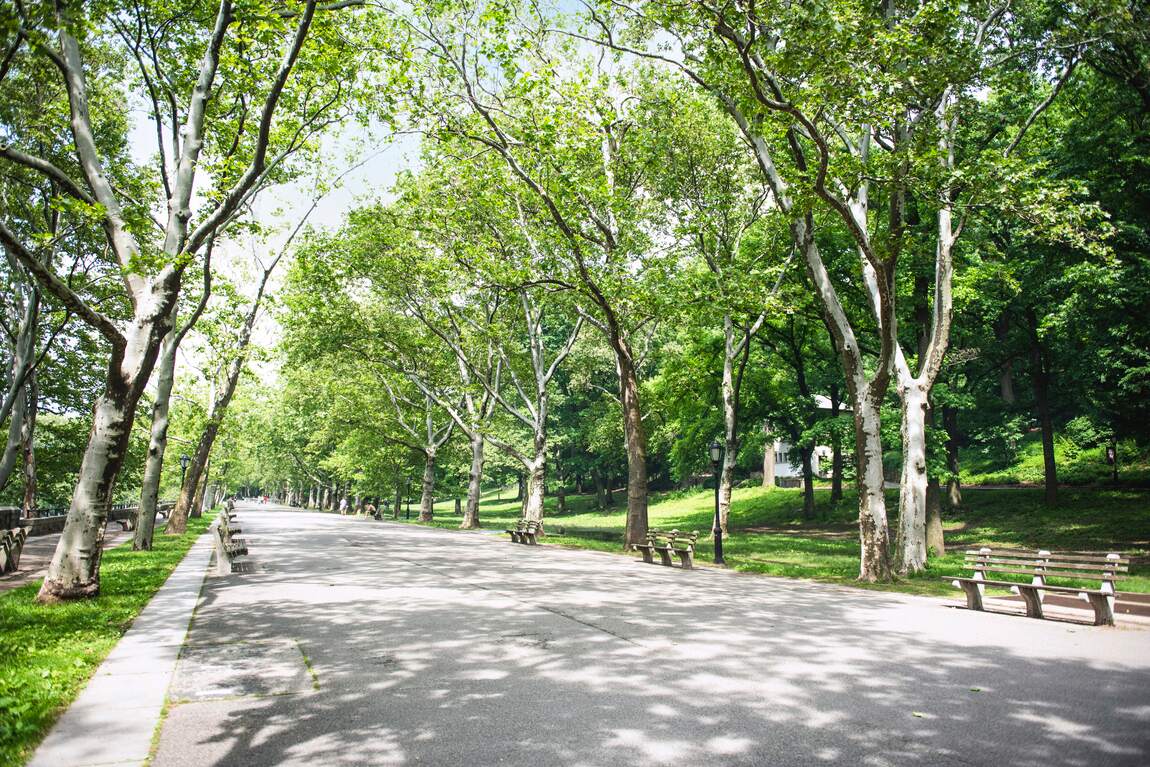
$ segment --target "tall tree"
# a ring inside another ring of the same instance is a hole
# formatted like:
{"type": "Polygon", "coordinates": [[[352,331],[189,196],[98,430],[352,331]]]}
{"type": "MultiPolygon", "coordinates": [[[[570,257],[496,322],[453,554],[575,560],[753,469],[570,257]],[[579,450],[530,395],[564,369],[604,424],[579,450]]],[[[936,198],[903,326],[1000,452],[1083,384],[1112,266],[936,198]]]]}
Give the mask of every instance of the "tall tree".
{"type": "Polygon", "coordinates": [[[69,136],[77,154],[75,167],[62,167],[39,155],[27,135],[0,147],[0,159],[50,178],[76,204],[88,207],[104,229],[110,253],[123,276],[123,295],[131,306],[131,319],[121,324],[88,302],[0,222],[0,240],[58,301],[102,334],[111,347],[105,390],[94,406],[94,422],[63,533],[40,591],[41,601],[91,597],[99,592],[99,567],[105,521],[138,404],[172,320],[185,270],[204,244],[244,212],[247,202],[276,176],[290,172],[290,159],[345,109],[343,83],[354,82],[363,62],[319,44],[307,50],[308,66],[295,68],[315,27],[321,30],[320,39],[337,33],[343,13],[320,11],[314,0],[285,9],[235,9],[230,0],[214,4],[200,3],[189,9],[143,3],[98,8],[89,16],[70,3],[59,3],[50,10],[28,5],[20,21],[28,34],[21,56],[49,60],[59,72],[69,103],[69,136]],[[136,63],[158,139],[154,186],[166,209],[164,221],[149,218],[150,205],[126,196],[99,141],[101,112],[93,110],[89,81],[116,74],[93,52],[103,41],[93,29],[120,35],[136,63]],[[193,197],[198,167],[210,161],[213,186],[208,194],[193,197]],[[276,124],[275,117],[284,105],[293,116],[289,124],[276,124]],[[231,69],[227,78],[217,78],[222,60],[231,69]]]}

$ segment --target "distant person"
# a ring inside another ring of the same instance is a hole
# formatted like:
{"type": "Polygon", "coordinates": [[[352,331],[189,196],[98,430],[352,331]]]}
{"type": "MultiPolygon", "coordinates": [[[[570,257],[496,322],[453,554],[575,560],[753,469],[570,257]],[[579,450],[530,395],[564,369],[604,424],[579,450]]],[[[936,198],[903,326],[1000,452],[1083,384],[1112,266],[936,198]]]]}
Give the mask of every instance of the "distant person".
{"type": "Polygon", "coordinates": [[[346,497],[342,497],[340,501],[339,508],[339,513],[346,516],[348,507],[348,501],[346,497]]]}
{"type": "Polygon", "coordinates": [[[376,506],[369,500],[364,507],[364,513],[368,516],[378,519],[378,514],[376,506]]]}

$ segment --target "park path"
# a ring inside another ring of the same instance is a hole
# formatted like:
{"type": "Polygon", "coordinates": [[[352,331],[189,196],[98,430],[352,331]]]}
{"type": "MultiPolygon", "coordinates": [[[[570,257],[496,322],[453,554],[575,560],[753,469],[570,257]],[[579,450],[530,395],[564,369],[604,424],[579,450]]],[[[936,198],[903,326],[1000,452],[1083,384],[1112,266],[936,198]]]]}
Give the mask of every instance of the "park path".
{"type": "Polygon", "coordinates": [[[241,505],[238,513],[252,556],[248,572],[207,579],[172,685],[153,767],[296,765],[801,765],[805,764],[936,765],[1144,765],[1150,762],[1150,632],[1140,627],[1101,628],[960,610],[939,600],[705,569],[683,572],[605,553],[515,545],[489,534],[469,534],[349,517],[241,505]]]}

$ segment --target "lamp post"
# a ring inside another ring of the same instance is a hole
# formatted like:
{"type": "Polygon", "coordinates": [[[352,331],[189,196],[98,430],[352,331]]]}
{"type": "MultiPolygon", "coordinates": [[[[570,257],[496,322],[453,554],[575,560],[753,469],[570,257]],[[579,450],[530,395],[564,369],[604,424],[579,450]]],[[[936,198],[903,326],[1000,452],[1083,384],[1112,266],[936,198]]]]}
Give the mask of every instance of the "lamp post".
{"type": "Polygon", "coordinates": [[[720,517],[719,498],[719,491],[720,479],[719,468],[723,453],[723,446],[716,440],[709,445],[709,455],[712,465],[715,478],[715,508],[713,532],[714,540],[714,564],[726,564],[723,555],[722,532],[720,517]]]}
{"type": "Polygon", "coordinates": [[[179,460],[182,472],[181,475],[181,491],[185,481],[187,468],[190,462],[190,457],[186,454],[182,454],[179,460]]]}

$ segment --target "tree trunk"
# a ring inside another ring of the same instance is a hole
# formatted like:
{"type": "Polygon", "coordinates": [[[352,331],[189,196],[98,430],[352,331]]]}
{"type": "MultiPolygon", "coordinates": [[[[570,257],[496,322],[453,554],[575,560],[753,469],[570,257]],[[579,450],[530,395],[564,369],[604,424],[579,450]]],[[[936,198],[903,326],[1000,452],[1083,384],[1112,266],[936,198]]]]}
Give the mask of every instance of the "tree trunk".
{"type": "Polygon", "coordinates": [[[167,333],[171,305],[177,294],[179,282],[159,281],[139,302],[145,304],[124,334],[124,344],[112,346],[104,391],[94,405],[92,427],[62,533],[37,598],[42,602],[94,597],[99,594],[99,568],[108,510],[113,498],[114,486],[126,452],[134,420],[135,410],[153,368],[163,336],[167,333]]]}
{"type": "Polygon", "coordinates": [[[763,488],[770,488],[775,486],[775,474],[776,460],[775,441],[772,435],[768,431],[764,430],[765,435],[764,448],[764,454],[762,468],[763,475],[762,484],[763,488]]]}
{"type": "Polygon", "coordinates": [[[721,397],[723,405],[724,423],[724,448],[718,484],[720,528],[724,534],[728,534],[728,521],[730,510],[733,485],[733,476],[737,461],[738,445],[738,404],[734,369],[733,346],[733,328],[730,315],[726,315],[724,319],[725,333],[725,349],[721,385],[721,397]]]}
{"type": "Polygon", "coordinates": [[[798,446],[801,458],[801,466],[803,478],[803,508],[802,515],[803,519],[809,521],[814,519],[815,515],[814,482],[813,457],[814,449],[812,445],[798,446]]]}
{"type": "Polygon", "coordinates": [[[647,443],[639,396],[639,386],[629,347],[620,338],[614,342],[621,393],[620,399],[624,416],[625,436],[628,466],[627,513],[625,536],[625,545],[629,547],[632,543],[642,543],[646,536],[648,528],[647,506],[648,502],[647,443]]]}
{"type": "Polygon", "coordinates": [[[403,498],[403,485],[397,483],[395,495],[395,504],[393,512],[393,519],[398,519],[399,516],[403,498]]]}
{"type": "Polygon", "coordinates": [[[186,531],[187,520],[192,514],[196,495],[220,425],[220,418],[213,414],[209,416],[187,470],[182,488],[175,507],[172,511],[164,530],[166,534],[181,534],[186,531]]]}
{"type": "Polygon", "coordinates": [[[1057,506],[1058,481],[1054,447],[1054,431],[1049,399],[1050,373],[1048,360],[1038,335],[1038,320],[1033,310],[1028,310],[1028,317],[1031,327],[1031,372],[1036,408],[1038,412],[1041,430],[1044,465],[1044,499],[1047,506],[1057,506]]]}
{"type": "Polygon", "coordinates": [[[475,529],[480,528],[480,503],[482,490],[481,486],[485,459],[485,440],[481,434],[475,432],[470,439],[472,458],[469,479],[465,512],[460,527],[466,529],[475,529]]]}
{"type": "Polygon", "coordinates": [[[153,410],[149,444],[142,483],[137,522],[133,543],[133,550],[151,550],[164,457],[166,451],[170,397],[174,384],[178,329],[174,327],[164,336],[157,365],[157,390],[153,410]]]}
{"type": "MultiPolygon", "coordinates": [[[[1000,397],[1007,405],[1014,405],[1016,398],[1013,383],[1013,359],[1008,357],[1002,364],[999,370],[999,379],[1000,397]]],[[[1009,332],[1010,318],[1008,314],[1003,314],[994,324],[994,329],[996,340],[1001,348],[1009,348],[1007,341],[1009,332]]]]}
{"type": "Polygon", "coordinates": [[[544,456],[537,455],[530,472],[527,476],[527,497],[524,509],[524,519],[542,522],[544,515],[545,477],[546,465],[544,456]]]}
{"type": "Polygon", "coordinates": [[[210,471],[210,458],[209,458],[192,503],[190,514],[190,518],[198,518],[202,516],[204,502],[210,471]]]}
{"type": "Polygon", "coordinates": [[[21,435],[22,449],[23,500],[22,505],[24,515],[29,518],[34,516],[37,502],[37,479],[35,449],[35,431],[38,408],[39,390],[36,370],[28,374],[24,388],[27,399],[21,435]]]}
{"type": "Polygon", "coordinates": [[[947,484],[948,505],[952,509],[959,508],[962,500],[959,473],[960,468],[957,419],[958,409],[952,406],[944,406],[943,411],[943,424],[948,436],[946,442],[948,471],[950,475],[947,484]]]}
{"type": "Polygon", "coordinates": [[[860,539],[860,580],[870,582],[889,581],[891,577],[889,534],[885,501],[881,438],[881,397],[873,397],[868,387],[860,392],[854,414],[856,444],[860,539]]]}
{"type": "MultiPolygon", "coordinates": [[[[843,474],[844,466],[842,446],[842,441],[836,428],[832,440],[831,492],[830,499],[832,504],[840,502],[843,497],[843,474]]],[[[841,403],[837,385],[832,385],[830,390],[831,410],[831,417],[837,419],[840,412],[841,403]]]]}
{"type": "Polygon", "coordinates": [[[899,383],[899,394],[902,405],[901,429],[903,449],[902,471],[900,480],[899,525],[896,547],[896,567],[899,574],[904,575],[920,572],[925,568],[927,555],[927,538],[926,534],[927,508],[926,420],[929,404],[927,387],[916,381],[899,383]]]}
{"type": "Polygon", "coordinates": [[[419,516],[419,520],[423,522],[429,522],[433,520],[434,514],[434,498],[436,463],[436,454],[435,450],[428,450],[426,455],[422,481],[422,489],[419,516]]]}
{"type": "Polygon", "coordinates": [[[931,477],[928,482],[926,501],[926,544],[928,556],[942,556],[946,554],[945,538],[941,515],[941,487],[937,478],[931,477]]]}
{"type": "Polygon", "coordinates": [[[10,412],[10,417],[6,439],[3,452],[0,456],[0,489],[5,488],[14,473],[22,451],[22,437],[27,411],[28,400],[26,387],[22,386],[16,393],[10,412]]]}
{"type": "Polygon", "coordinates": [[[558,480],[558,485],[556,489],[557,505],[557,514],[561,515],[567,513],[566,490],[562,476],[558,480]]]}
{"type": "Polygon", "coordinates": [[[609,504],[604,476],[604,472],[600,468],[596,467],[592,471],[596,494],[596,499],[597,507],[601,509],[607,508],[609,504]]]}
{"type": "Polygon", "coordinates": [[[513,500],[518,501],[522,503],[525,499],[526,495],[525,494],[526,478],[523,472],[517,473],[517,489],[515,498],[513,500]]]}

